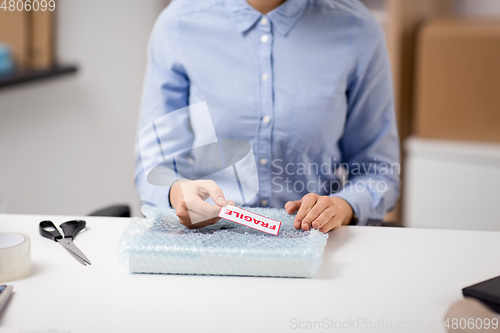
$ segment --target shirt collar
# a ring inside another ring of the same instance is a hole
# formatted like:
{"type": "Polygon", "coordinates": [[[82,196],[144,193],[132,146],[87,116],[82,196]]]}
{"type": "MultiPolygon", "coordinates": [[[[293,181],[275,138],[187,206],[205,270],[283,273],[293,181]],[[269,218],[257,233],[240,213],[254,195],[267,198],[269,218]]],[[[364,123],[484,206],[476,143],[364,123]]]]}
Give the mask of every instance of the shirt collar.
{"type": "MultiPolygon", "coordinates": [[[[281,34],[286,35],[301,16],[307,6],[308,0],[286,0],[284,3],[266,15],[272,23],[273,25],[281,34]]],[[[244,33],[250,29],[263,15],[247,3],[247,0],[226,0],[226,6],[232,19],[241,33],[244,33]]]]}

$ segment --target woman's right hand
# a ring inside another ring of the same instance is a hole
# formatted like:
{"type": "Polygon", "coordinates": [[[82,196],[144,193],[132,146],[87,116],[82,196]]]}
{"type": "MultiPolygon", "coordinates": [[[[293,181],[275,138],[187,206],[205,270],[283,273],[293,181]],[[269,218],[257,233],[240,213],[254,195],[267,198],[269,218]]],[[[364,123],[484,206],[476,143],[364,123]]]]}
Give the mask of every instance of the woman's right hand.
{"type": "Polygon", "coordinates": [[[198,180],[194,181],[188,180],[178,180],[172,186],[170,192],[170,201],[172,206],[175,210],[181,224],[190,229],[199,228],[214,224],[219,220],[219,216],[220,208],[228,204],[234,205],[233,201],[225,199],[222,189],[212,180],[198,180]],[[209,198],[210,196],[216,205],[211,205],[204,201],[209,198]]]}

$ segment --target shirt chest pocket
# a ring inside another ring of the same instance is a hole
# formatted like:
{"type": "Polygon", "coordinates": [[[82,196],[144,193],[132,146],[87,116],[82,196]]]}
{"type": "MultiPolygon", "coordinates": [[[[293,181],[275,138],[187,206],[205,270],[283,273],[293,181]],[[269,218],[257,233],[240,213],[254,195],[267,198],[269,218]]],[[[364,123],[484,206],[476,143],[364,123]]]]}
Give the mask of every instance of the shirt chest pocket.
{"type": "Polygon", "coordinates": [[[346,109],[347,103],[345,94],[310,94],[300,93],[291,95],[290,124],[289,143],[291,148],[307,155],[330,154],[334,151],[339,140],[343,135],[347,111],[346,109]]]}

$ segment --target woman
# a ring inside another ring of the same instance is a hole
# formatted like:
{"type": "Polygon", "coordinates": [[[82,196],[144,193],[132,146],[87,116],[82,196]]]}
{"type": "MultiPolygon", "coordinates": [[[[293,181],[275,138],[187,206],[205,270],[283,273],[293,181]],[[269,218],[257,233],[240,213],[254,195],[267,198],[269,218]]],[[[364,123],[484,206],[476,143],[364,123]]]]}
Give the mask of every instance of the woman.
{"type": "MultiPolygon", "coordinates": [[[[259,192],[248,204],[254,206],[284,207],[289,214],[297,213],[294,226],[306,230],[314,228],[327,232],[343,224],[371,224],[382,219],[394,205],[399,195],[399,144],[395,119],[390,67],[382,29],[367,9],[358,0],[176,0],[171,3],[157,20],[150,39],[148,68],[145,79],[139,129],[168,113],[202,101],[207,101],[214,128],[219,138],[245,140],[251,143],[257,164],[259,192]]],[[[148,184],[138,150],[137,155],[136,184],[142,203],[154,205],[170,205],[175,208],[182,224],[190,228],[205,226],[217,222],[217,211],[229,201],[216,183],[207,180],[179,181],[170,186],[160,187],[148,184]],[[193,223],[193,213],[204,222],[193,223]],[[204,202],[210,196],[215,204],[204,202]]],[[[204,135],[192,125],[193,119],[180,117],[174,121],[177,135],[158,139],[168,141],[172,151],[188,151],[197,136],[204,135]]]]}

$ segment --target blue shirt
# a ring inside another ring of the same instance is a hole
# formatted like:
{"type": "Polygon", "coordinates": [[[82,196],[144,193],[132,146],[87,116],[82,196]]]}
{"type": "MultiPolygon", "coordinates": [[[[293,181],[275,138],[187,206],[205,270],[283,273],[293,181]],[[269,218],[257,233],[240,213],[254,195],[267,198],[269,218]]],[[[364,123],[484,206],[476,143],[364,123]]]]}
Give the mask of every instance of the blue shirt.
{"type": "MultiPolygon", "coordinates": [[[[282,208],[288,200],[298,200],[309,192],[340,197],[349,202],[359,219],[359,224],[368,224],[381,220],[394,205],[399,195],[399,143],[395,118],[392,81],[386,46],[381,27],[367,9],[357,0],[288,0],[267,15],[262,15],[244,0],[174,0],[160,15],[151,34],[141,108],[139,130],[163,115],[201,101],[207,102],[218,138],[243,139],[251,143],[257,163],[259,193],[249,205],[282,208]]],[[[153,186],[146,181],[140,155],[137,148],[136,185],[142,204],[169,206],[169,187],[153,186]]],[[[185,135],[179,136],[179,151],[186,151],[197,134],[192,127],[184,126],[185,135]]]]}

